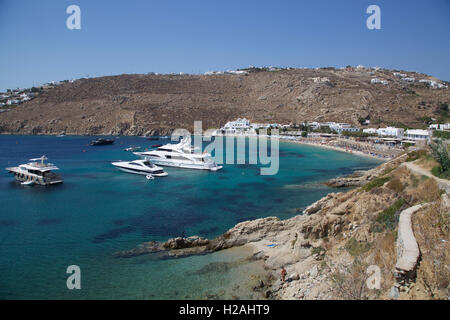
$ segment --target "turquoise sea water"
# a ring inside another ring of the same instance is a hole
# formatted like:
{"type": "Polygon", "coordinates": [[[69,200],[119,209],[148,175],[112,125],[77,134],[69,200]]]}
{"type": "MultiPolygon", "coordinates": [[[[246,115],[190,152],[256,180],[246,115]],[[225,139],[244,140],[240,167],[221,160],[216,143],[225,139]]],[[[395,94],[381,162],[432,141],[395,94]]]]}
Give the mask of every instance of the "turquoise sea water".
{"type": "Polygon", "coordinates": [[[198,235],[209,238],[217,237],[240,221],[275,215],[284,220],[333,190],[319,183],[330,178],[378,165],[380,161],[319,148],[280,142],[280,170],[276,176],[261,176],[258,165],[225,165],[223,171],[213,172],[166,168],[168,177],[148,181],[145,177],[120,172],[109,164],[114,160],[136,159],[135,155],[122,151],[126,146],[135,145],[147,147],[156,143],[166,143],[168,140],[151,141],[138,137],[120,137],[112,146],[88,147],[91,137],[0,136],[0,276],[0,299],[163,299],[208,298],[211,294],[221,298],[229,298],[235,295],[246,298],[242,284],[251,280],[251,274],[258,266],[248,262],[237,263],[246,253],[232,250],[201,256],[170,260],[160,260],[150,255],[126,259],[112,258],[114,252],[133,248],[144,241],[155,240],[162,241],[172,237],[198,235]],[[44,154],[59,167],[65,184],[49,187],[21,186],[3,168],[24,163],[29,159],[44,154]],[[77,264],[81,269],[81,290],[68,290],[66,286],[66,267],[77,264]]]}

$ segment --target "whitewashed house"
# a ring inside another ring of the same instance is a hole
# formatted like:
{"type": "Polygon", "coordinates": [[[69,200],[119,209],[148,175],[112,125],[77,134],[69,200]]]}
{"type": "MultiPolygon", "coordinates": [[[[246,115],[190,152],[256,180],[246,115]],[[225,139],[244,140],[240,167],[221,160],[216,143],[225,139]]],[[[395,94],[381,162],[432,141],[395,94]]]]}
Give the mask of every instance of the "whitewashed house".
{"type": "Polygon", "coordinates": [[[413,140],[429,140],[430,138],[430,134],[427,130],[415,129],[409,129],[406,131],[406,135],[408,139],[413,140]]]}
{"type": "Polygon", "coordinates": [[[377,129],[373,128],[365,128],[367,129],[363,129],[363,133],[373,134],[377,134],[377,129]]]}
{"type": "Polygon", "coordinates": [[[371,79],[371,83],[374,84],[380,84],[387,85],[388,83],[388,81],[376,78],[372,78],[374,79],[371,79]]]}
{"type": "Polygon", "coordinates": [[[224,74],[228,74],[243,75],[248,74],[248,72],[247,71],[239,70],[228,70],[224,72],[226,73],[224,74]]]}
{"type": "Polygon", "coordinates": [[[430,130],[437,130],[441,131],[446,130],[450,130],[450,123],[446,123],[448,124],[431,124],[429,127],[430,130]]]}
{"type": "Polygon", "coordinates": [[[395,137],[401,139],[403,138],[404,134],[404,130],[403,128],[387,127],[385,128],[381,128],[377,129],[377,134],[381,137],[395,137]]]}
{"type": "Polygon", "coordinates": [[[248,119],[242,118],[243,119],[238,118],[237,120],[228,122],[220,129],[223,133],[228,134],[232,134],[243,133],[248,130],[251,129],[250,122],[248,119]]]}
{"type": "Polygon", "coordinates": [[[416,80],[415,78],[411,77],[405,77],[401,78],[402,81],[409,82],[415,82],[416,80]]]}
{"type": "Polygon", "coordinates": [[[21,101],[16,99],[11,99],[7,101],[6,104],[9,105],[19,104],[21,101]]]}
{"type": "Polygon", "coordinates": [[[266,129],[270,127],[270,124],[266,123],[254,123],[250,124],[250,126],[252,129],[266,129]]]}
{"type": "Polygon", "coordinates": [[[339,134],[341,134],[344,132],[356,132],[360,131],[360,128],[353,127],[349,124],[343,123],[336,123],[334,124],[329,126],[331,130],[335,131],[339,134]]]}

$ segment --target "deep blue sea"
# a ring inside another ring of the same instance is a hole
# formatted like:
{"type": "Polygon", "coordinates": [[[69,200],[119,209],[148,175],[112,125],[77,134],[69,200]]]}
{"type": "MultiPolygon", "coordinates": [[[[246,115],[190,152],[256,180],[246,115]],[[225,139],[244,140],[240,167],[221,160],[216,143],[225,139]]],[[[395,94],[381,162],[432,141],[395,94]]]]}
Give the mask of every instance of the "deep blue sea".
{"type": "Polygon", "coordinates": [[[115,160],[137,159],[132,153],[124,152],[123,148],[133,145],[148,147],[156,143],[167,143],[168,140],[150,141],[140,137],[120,137],[114,145],[94,147],[87,146],[93,137],[67,136],[62,138],[45,136],[0,136],[0,264],[0,299],[202,299],[214,296],[222,298],[253,298],[246,295],[245,284],[251,285],[252,272],[257,273],[258,265],[241,259],[248,253],[236,249],[200,256],[167,260],[160,260],[150,255],[126,259],[113,258],[114,252],[133,248],[143,242],[153,240],[162,241],[172,237],[198,235],[209,238],[216,237],[241,221],[270,216],[286,219],[333,190],[320,183],[328,179],[357,170],[372,168],[380,163],[376,160],[310,146],[280,142],[280,170],[275,176],[261,176],[259,165],[225,165],[219,172],[206,172],[186,169],[164,168],[170,176],[149,181],[142,176],[120,172],[109,163],[115,160]],[[64,180],[64,184],[48,187],[20,185],[4,168],[17,165],[44,154],[59,167],[64,180]],[[66,286],[66,267],[77,264],[81,269],[81,290],[68,290],[66,286]]]}

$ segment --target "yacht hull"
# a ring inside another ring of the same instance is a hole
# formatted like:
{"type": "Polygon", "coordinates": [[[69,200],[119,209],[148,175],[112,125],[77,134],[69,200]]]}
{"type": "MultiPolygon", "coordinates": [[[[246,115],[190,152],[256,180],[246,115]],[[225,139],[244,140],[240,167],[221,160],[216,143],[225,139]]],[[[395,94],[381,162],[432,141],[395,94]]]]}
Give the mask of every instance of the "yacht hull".
{"type": "Polygon", "coordinates": [[[151,175],[157,177],[163,177],[168,175],[167,173],[155,174],[151,172],[140,171],[136,171],[124,168],[117,168],[120,170],[124,172],[135,174],[142,175],[151,175]]]}
{"type": "Polygon", "coordinates": [[[190,169],[201,170],[216,171],[222,169],[222,166],[209,166],[202,163],[197,164],[195,163],[181,162],[176,162],[171,160],[161,159],[157,159],[153,157],[142,156],[147,160],[149,160],[152,162],[156,165],[171,167],[190,169]]]}
{"type": "Polygon", "coordinates": [[[32,182],[35,184],[44,186],[57,184],[62,183],[63,183],[63,179],[57,179],[53,180],[45,179],[42,177],[37,175],[25,173],[15,172],[9,171],[14,174],[14,176],[16,180],[22,183],[25,182],[32,182]]]}

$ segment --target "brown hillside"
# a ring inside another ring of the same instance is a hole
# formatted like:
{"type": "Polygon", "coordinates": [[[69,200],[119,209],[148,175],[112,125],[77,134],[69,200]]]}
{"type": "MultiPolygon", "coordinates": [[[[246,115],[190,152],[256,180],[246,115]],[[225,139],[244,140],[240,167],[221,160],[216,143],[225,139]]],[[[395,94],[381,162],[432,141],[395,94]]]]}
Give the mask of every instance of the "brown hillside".
{"type": "MultiPolygon", "coordinates": [[[[299,123],[305,121],[338,121],[358,124],[358,117],[370,117],[372,125],[406,125],[419,128],[424,125],[418,118],[425,116],[438,117],[439,103],[449,103],[450,98],[449,89],[432,89],[422,83],[407,84],[392,75],[392,71],[323,68],[325,69],[300,69],[256,72],[244,75],[125,75],[78,80],[46,90],[36,98],[0,115],[0,133],[27,134],[100,134],[125,135],[166,134],[176,128],[185,128],[192,130],[194,120],[203,120],[203,129],[216,128],[228,121],[244,116],[254,122],[299,123]],[[370,80],[375,77],[388,80],[389,85],[371,84],[370,80]],[[315,83],[312,77],[327,77],[331,82],[315,83]]],[[[409,72],[408,76],[418,79],[432,79],[428,76],[409,72]]]]}

